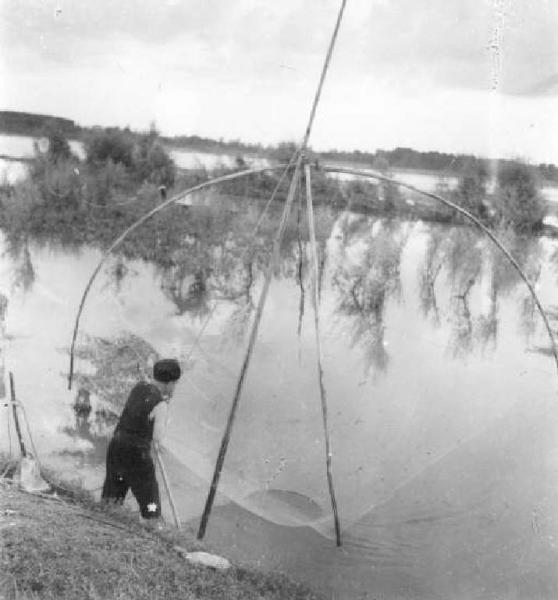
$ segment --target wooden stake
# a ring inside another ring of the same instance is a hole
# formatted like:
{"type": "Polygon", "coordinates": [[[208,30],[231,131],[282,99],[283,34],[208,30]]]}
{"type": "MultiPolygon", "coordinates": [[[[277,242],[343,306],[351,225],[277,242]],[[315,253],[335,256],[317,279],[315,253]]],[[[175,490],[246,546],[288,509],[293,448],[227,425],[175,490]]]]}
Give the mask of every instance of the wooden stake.
{"type": "Polygon", "coordinates": [[[174,500],[168,480],[165,467],[161,456],[159,450],[155,447],[155,453],[157,461],[159,465],[162,476],[163,482],[170,502],[171,508],[177,529],[181,529],[181,524],[174,500]]]}
{"type": "Polygon", "coordinates": [[[11,401],[14,421],[17,434],[18,438],[22,457],[27,456],[27,452],[25,446],[22,435],[18,416],[17,411],[17,403],[16,399],[15,390],[14,380],[12,372],[9,372],[10,387],[11,401]]]}

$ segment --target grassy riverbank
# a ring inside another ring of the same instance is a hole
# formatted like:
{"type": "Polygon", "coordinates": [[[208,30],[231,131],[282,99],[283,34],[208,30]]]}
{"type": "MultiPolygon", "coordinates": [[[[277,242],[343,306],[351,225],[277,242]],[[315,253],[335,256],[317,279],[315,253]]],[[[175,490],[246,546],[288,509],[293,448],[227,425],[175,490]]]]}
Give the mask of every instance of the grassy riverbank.
{"type": "Polygon", "coordinates": [[[222,571],[191,564],[184,559],[179,549],[212,551],[204,548],[189,534],[169,529],[161,532],[150,531],[123,510],[107,511],[84,499],[49,497],[24,493],[8,480],[0,482],[0,529],[2,533],[0,545],[0,598],[8,600],[101,600],[129,600],[260,599],[278,600],[285,599],[313,600],[319,597],[306,588],[290,581],[284,576],[263,574],[258,571],[235,567],[222,571]]]}

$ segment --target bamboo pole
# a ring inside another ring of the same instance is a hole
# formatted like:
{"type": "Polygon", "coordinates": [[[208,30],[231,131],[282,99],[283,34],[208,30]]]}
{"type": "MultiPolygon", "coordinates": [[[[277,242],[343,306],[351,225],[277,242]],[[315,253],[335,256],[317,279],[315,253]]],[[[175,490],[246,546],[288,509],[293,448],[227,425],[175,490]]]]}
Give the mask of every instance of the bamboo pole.
{"type": "Polygon", "coordinates": [[[260,321],[276,262],[278,261],[280,246],[299,180],[304,152],[307,146],[324,83],[346,3],[346,0],[342,0],[335,26],[329,45],[303,139],[297,152],[296,164],[282,218],[274,242],[272,256],[258,304],[245,357],[240,373],[236,389],[216,463],[208,495],[202,516],[198,533],[198,539],[203,539],[216,492],[227,449],[234,419],[244,381],[257,335],[260,321]]]}
{"type": "Polygon", "coordinates": [[[181,525],[175,502],[173,496],[169,483],[164,464],[158,448],[155,446],[155,454],[161,473],[164,485],[168,496],[176,527],[180,530],[181,525]]]}
{"type": "Polygon", "coordinates": [[[532,285],[516,260],[492,231],[487,227],[477,218],[468,211],[460,206],[434,193],[422,190],[410,184],[405,183],[393,178],[373,172],[357,169],[339,167],[326,165],[318,167],[325,172],[341,173],[370,178],[391,183],[418,193],[442,203],[457,212],[463,215],[489,237],[494,244],[499,248],[518,273],[526,285],[533,299],[542,318],[550,340],[552,353],[554,357],[556,369],[558,373],[558,351],[553,333],[546,313],[532,285]]]}
{"type": "Polygon", "coordinates": [[[203,539],[214,501],[224,462],[240,397],[256,339],[269,288],[279,257],[280,246],[282,241],[286,224],[296,190],[296,185],[299,174],[301,160],[299,156],[295,168],[295,173],[291,182],[286,203],[283,212],[280,224],[278,228],[274,242],[272,255],[258,303],[245,355],[237,383],[225,430],[223,434],[208,494],[201,519],[197,537],[203,539]]]}
{"type": "MultiPolygon", "coordinates": [[[[291,158],[281,175],[254,228],[250,235],[250,239],[254,240],[266,214],[281,186],[289,169],[295,164],[296,152],[291,158]]],[[[194,351],[200,342],[202,336],[216,309],[217,304],[214,303],[196,337],[184,362],[188,363],[194,351]]],[[[243,262],[248,252],[249,245],[243,252],[238,262],[243,262]]]]}
{"type": "Polygon", "coordinates": [[[323,379],[323,375],[319,312],[318,267],[317,244],[316,240],[312,198],[311,177],[311,171],[309,166],[306,162],[305,167],[306,197],[307,203],[307,215],[312,256],[312,282],[316,351],[317,367],[325,442],[326,466],[326,473],[328,486],[334,519],[334,525],[336,537],[336,544],[339,548],[342,544],[339,517],[331,469],[332,455],[328,422],[328,413],[326,391],[323,379]]]}

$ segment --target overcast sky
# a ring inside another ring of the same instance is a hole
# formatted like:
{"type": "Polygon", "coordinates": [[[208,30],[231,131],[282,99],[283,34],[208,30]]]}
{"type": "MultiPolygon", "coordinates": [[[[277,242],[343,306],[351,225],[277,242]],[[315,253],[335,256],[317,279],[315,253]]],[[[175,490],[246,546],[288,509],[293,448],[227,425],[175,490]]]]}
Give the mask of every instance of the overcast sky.
{"type": "MultiPolygon", "coordinates": [[[[341,0],[0,0],[0,108],[66,116],[83,125],[120,125],[146,129],[153,120],[164,134],[194,134],[255,142],[300,141],[341,0]]],[[[399,146],[500,157],[522,157],[534,162],[558,162],[558,0],[348,0],[340,33],[310,142],[315,149],[389,149],[399,146]]]]}

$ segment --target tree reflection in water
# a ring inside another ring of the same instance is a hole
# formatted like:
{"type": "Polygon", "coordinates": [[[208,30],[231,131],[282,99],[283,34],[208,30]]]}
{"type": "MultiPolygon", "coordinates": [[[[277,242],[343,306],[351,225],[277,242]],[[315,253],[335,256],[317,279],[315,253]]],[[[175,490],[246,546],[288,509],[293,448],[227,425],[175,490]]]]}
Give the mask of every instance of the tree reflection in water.
{"type": "Polygon", "coordinates": [[[441,229],[437,228],[432,230],[427,243],[424,265],[419,271],[419,288],[420,304],[423,315],[427,318],[430,318],[435,326],[439,326],[440,322],[440,317],[435,288],[436,281],[444,263],[446,257],[443,251],[443,243],[447,233],[441,229]]]}
{"type": "Polygon", "coordinates": [[[400,222],[393,220],[378,220],[372,224],[368,218],[345,214],[338,223],[340,234],[339,261],[332,275],[332,286],[338,293],[337,310],[339,314],[351,317],[351,346],[363,348],[367,375],[373,367],[375,374],[385,372],[389,363],[389,355],[386,349],[384,334],[385,330],[384,321],[386,302],[389,297],[400,301],[401,291],[400,271],[401,255],[407,239],[400,222]]]}
{"type": "MultiPolygon", "coordinates": [[[[532,297],[524,286],[518,273],[499,249],[487,239],[471,228],[465,227],[452,228],[433,226],[430,231],[424,261],[419,267],[419,289],[422,312],[426,316],[431,316],[435,324],[440,324],[439,302],[436,297],[435,283],[438,279],[440,272],[445,272],[450,286],[450,315],[451,331],[448,350],[455,358],[463,358],[478,348],[483,352],[496,348],[499,326],[499,299],[514,291],[522,294],[519,303],[520,327],[528,341],[535,329],[536,313],[532,297]],[[471,307],[472,298],[476,298],[473,305],[478,313],[475,317],[471,307]]],[[[540,276],[541,244],[538,238],[521,236],[510,230],[496,232],[499,238],[525,272],[531,283],[535,284],[540,276]]]]}
{"type": "Polygon", "coordinates": [[[473,322],[470,307],[470,295],[473,288],[482,276],[482,244],[476,232],[470,228],[453,228],[445,240],[447,273],[450,284],[451,298],[450,302],[452,317],[449,347],[451,353],[455,358],[467,356],[473,349],[473,322]]]}
{"type": "Polygon", "coordinates": [[[127,264],[126,260],[120,255],[117,255],[112,265],[107,268],[109,280],[107,283],[108,286],[111,282],[114,286],[114,293],[118,295],[122,290],[122,286],[125,279],[130,272],[130,268],[127,264]]]}
{"type": "Polygon", "coordinates": [[[8,244],[7,249],[7,253],[14,263],[14,269],[13,284],[16,289],[20,289],[25,293],[31,290],[36,278],[36,275],[29,248],[29,242],[26,238],[16,242],[12,240],[8,244]]]}
{"type": "Polygon", "coordinates": [[[144,340],[132,334],[125,334],[111,339],[83,336],[83,344],[78,348],[76,355],[80,360],[90,364],[92,368],[87,373],[76,372],[75,381],[78,392],[75,404],[68,409],[74,412],[74,425],[63,427],[62,431],[71,437],[87,442],[87,450],[64,450],[63,454],[80,455],[84,463],[91,464],[103,463],[109,438],[113,431],[130,390],[141,379],[151,370],[153,364],[159,357],[154,348],[144,340]],[[81,390],[85,390],[87,395],[93,398],[91,411],[76,410],[81,390]]]}
{"type": "MultiPolygon", "coordinates": [[[[520,328],[528,344],[535,330],[537,319],[537,313],[533,299],[517,272],[501,254],[491,249],[495,285],[501,295],[508,295],[517,289],[520,294],[519,300],[520,328]]],[[[536,286],[541,274],[541,264],[543,248],[539,237],[520,235],[510,230],[506,230],[499,233],[500,237],[526,275],[532,285],[536,286]]]]}

